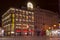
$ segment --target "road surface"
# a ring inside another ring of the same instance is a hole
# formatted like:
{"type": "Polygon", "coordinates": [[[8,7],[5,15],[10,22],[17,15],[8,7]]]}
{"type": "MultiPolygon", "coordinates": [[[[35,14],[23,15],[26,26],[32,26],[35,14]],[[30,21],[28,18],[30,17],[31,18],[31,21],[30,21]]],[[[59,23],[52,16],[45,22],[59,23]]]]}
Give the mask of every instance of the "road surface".
{"type": "Polygon", "coordinates": [[[16,37],[13,36],[11,37],[0,37],[0,40],[49,40],[49,37],[43,36],[17,36],[19,37],[15,36],[16,37]]]}

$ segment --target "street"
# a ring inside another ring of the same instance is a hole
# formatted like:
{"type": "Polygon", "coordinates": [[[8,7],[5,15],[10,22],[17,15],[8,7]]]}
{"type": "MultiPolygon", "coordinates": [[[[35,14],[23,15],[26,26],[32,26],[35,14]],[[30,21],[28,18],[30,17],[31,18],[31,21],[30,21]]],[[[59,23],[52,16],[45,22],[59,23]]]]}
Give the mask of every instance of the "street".
{"type": "Polygon", "coordinates": [[[14,36],[16,37],[13,36],[11,37],[0,37],[0,40],[60,40],[60,38],[58,37],[52,37],[40,36],[14,36]]]}
{"type": "Polygon", "coordinates": [[[13,36],[11,37],[0,37],[0,40],[49,40],[49,37],[48,37],[42,36],[44,37],[38,36],[22,36],[16,37],[18,36],[14,37],[13,36]]]}

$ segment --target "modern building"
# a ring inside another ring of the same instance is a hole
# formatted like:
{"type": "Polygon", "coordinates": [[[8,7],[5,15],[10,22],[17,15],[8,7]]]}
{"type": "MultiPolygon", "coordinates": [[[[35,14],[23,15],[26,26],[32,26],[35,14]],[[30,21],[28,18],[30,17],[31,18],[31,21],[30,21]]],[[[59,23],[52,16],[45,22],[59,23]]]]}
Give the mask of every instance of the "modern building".
{"type": "Polygon", "coordinates": [[[31,2],[28,2],[27,5],[27,11],[26,8],[21,7],[24,9],[22,9],[10,8],[7,12],[2,15],[2,27],[3,27],[5,31],[5,35],[9,35],[14,34],[18,35],[19,33],[19,35],[22,34],[23,34],[23,35],[28,33],[31,34],[34,30],[34,17],[33,6],[31,2]]]}
{"type": "Polygon", "coordinates": [[[16,34],[16,35],[20,34],[18,35],[22,34],[23,35],[28,34],[32,34],[32,36],[36,29],[37,30],[41,30],[45,31],[51,29],[51,30],[56,29],[58,29],[58,14],[51,11],[42,9],[38,7],[39,8],[34,8],[33,10],[33,5],[29,2],[27,5],[27,9],[24,8],[24,9],[10,8],[7,12],[2,15],[2,27],[3,27],[5,31],[5,35],[9,35],[16,34]]]}
{"type": "Polygon", "coordinates": [[[13,34],[13,33],[22,31],[23,34],[23,30],[25,32],[26,31],[33,31],[34,29],[34,12],[32,11],[23,10],[14,8],[10,8],[3,16],[2,14],[2,25],[5,30],[5,33],[9,35],[9,34],[13,34]]]}

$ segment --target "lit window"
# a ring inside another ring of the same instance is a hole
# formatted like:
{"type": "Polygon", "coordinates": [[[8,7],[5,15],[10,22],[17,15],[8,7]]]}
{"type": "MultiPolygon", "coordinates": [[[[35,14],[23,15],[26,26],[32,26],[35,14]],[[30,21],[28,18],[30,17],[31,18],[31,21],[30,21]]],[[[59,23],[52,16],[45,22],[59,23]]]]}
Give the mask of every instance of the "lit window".
{"type": "Polygon", "coordinates": [[[10,26],[10,24],[7,25],[10,26]]]}
{"type": "Polygon", "coordinates": [[[11,21],[11,19],[8,20],[3,23],[4,24],[11,21]]]}
{"type": "Polygon", "coordinates": [[[21,27],[18,28],[21,29],[21,27]]]}
{"type": "Polygon", "coordinates": [[[32,13],[30,12],[29,12],[30,14],[32,13]]]}
{"type": "Polygon", "coordinates": [[[15,24],[18,25],[22,25],[20,24],[15,24]]]}
{"type": "Polygon", "coordinates": [[[18,11],[18,9],[15,10],[18,11]]]}
{"type": "Polygon", "coordinates": [[[24,12],[23,14],[25,14],[24,12]]]}
{"type": "Polygon", "coordinates": [[[26,11],[26,15],[28,15],[28,11],[26,11]]]}
{"type": "Polygon", "coordinates": [[[27,24],[22,24],[25,25],[27,24]]]}
{"type": "Polygon", "coordinates": [[[23,14],[25,14],[25,11],[23,9],[23,14]]]}
{"type": "Polygon", "coordinates": [[[31,21],[34,22],[34,20],[31,21]]]}
{"type": "Polygon", "coordinates": [[[30,25],[33,27],[34,27],[34,25],[30,25]]]}
{"type": "Polygon", "coordinates": [[[28,17],[31,18],[31,16],[28,17]]]}
{"type": "Polygon", "coordinates": [[[22,20],[25,21],[25,19],[22,20]]]}
{"type": "Polygon", "coordinates": [[[28,22],[28,20],[25,21],[28,22]]]}
{"type": "Polygon", "coordinates": [[[32,12],[32,15],[34,15],[34,12],[32,12]]]}
{"type": "Polygon", "coordinates": [[[18,19],[15,20],[18,21],[18,19]]]}
{"type": "Polygon", "coordinates": [[[16,28],[19,28],[17,25],[16,28]]]}
{"type": "Polygon", "coordinates": [[[19,21],[22,21],[20,18],[19,21]]]}
{"type": "Polygon", "coordinates": [[[34,20],[34,17],[32,15],[32,20],[34,20]]]}
{"type": "Polygon", "coordinates": [[[10,8],[10,10],[16,10],[14,8],[10,8]]]}
{"type": "Polygon", "coordinates": [[[9,18],[10,18],[11,14],[9,15],[3,19],[3,21],[9,18]]]}
{"type": "Polygon", "coordinates": [[[15,15],[18,16],[18,14],[15,15]]]}
{"type": "Polygon", "coordinates": [[[14,31],[11,31],[11,34],[14,34],[14,31]]]}
{"type": "Polygon", "coordinates": [[[28,21],[31,22],[31,20],[28,21]]]}
{"type": "Polygon", "coordinates": [[[25,18],[25,15],[22,16],[25,18]]]}
{"type": "Polygon", "coordinates": [[[25,12],[23,9],[23,14],[25,12]]]}
{"type": "Polygon", "coordinates": [[[28,19],[28,16],[26,16],[26,19],[28,19]]]}
{"type": "Polygon", "coordinates": [[[20,16],[22,16],[21,13],[20,16]]]}
{"type": "Polygon", "coordinates": [[[23,10],[18,10],[21,12],[23,10]]]}

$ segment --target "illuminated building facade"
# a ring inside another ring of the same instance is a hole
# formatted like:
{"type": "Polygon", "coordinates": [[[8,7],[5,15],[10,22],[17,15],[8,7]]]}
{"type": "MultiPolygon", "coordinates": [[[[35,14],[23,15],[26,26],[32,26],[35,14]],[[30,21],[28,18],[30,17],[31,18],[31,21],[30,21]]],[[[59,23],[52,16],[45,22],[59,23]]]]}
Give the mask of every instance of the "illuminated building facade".
{"type": "Polygon", "coordinates": [[[33,31],[34,29],[34,12],[32,11],[23,10],[12,8],[11,8],[3,15],[2,16],[2,25],[5,31],[5,34],[8,35],[15,34],[17,32],[21,32],[21,30],[23,35],[24,33],[22,32],[33,31]]]}
{"type": "Polygon", "coordinates": [[[38,29],[38,30],[42,30],[47,31],[45,30],[51,29],[51,30],[55,28],[58,28],[58,14],[51,11],[38,8],[34,8],[33,10],[33,6],[30,2],[28,3],[27,4],[27,10],[25,9],[26,10],[22,9],[10,8],[7,12],[2,15],[2,27],[3,27],[5,31],[5,35],[8,35],[17,34],[15,35],[20,34],[18,35],[23,34],[23,35],[26,34],[31,34],[31,32],[33,36],[34,31],[38,29]]]}
{"type": "Polygon", "coordinates": [[[58,19],[59,21],[58,17],[58,13],[53,12],[48,10],[42,9],[38,7],[37,7],[34,12],[35,14],[35,27],[36,27],[40,30],[44,30],[44,31],[48,29],[52,29],[50,30],[54,29],[58,29],[58,19]],[[55,25],[55,26],[54,27],[54,25],[55,25]]]}

